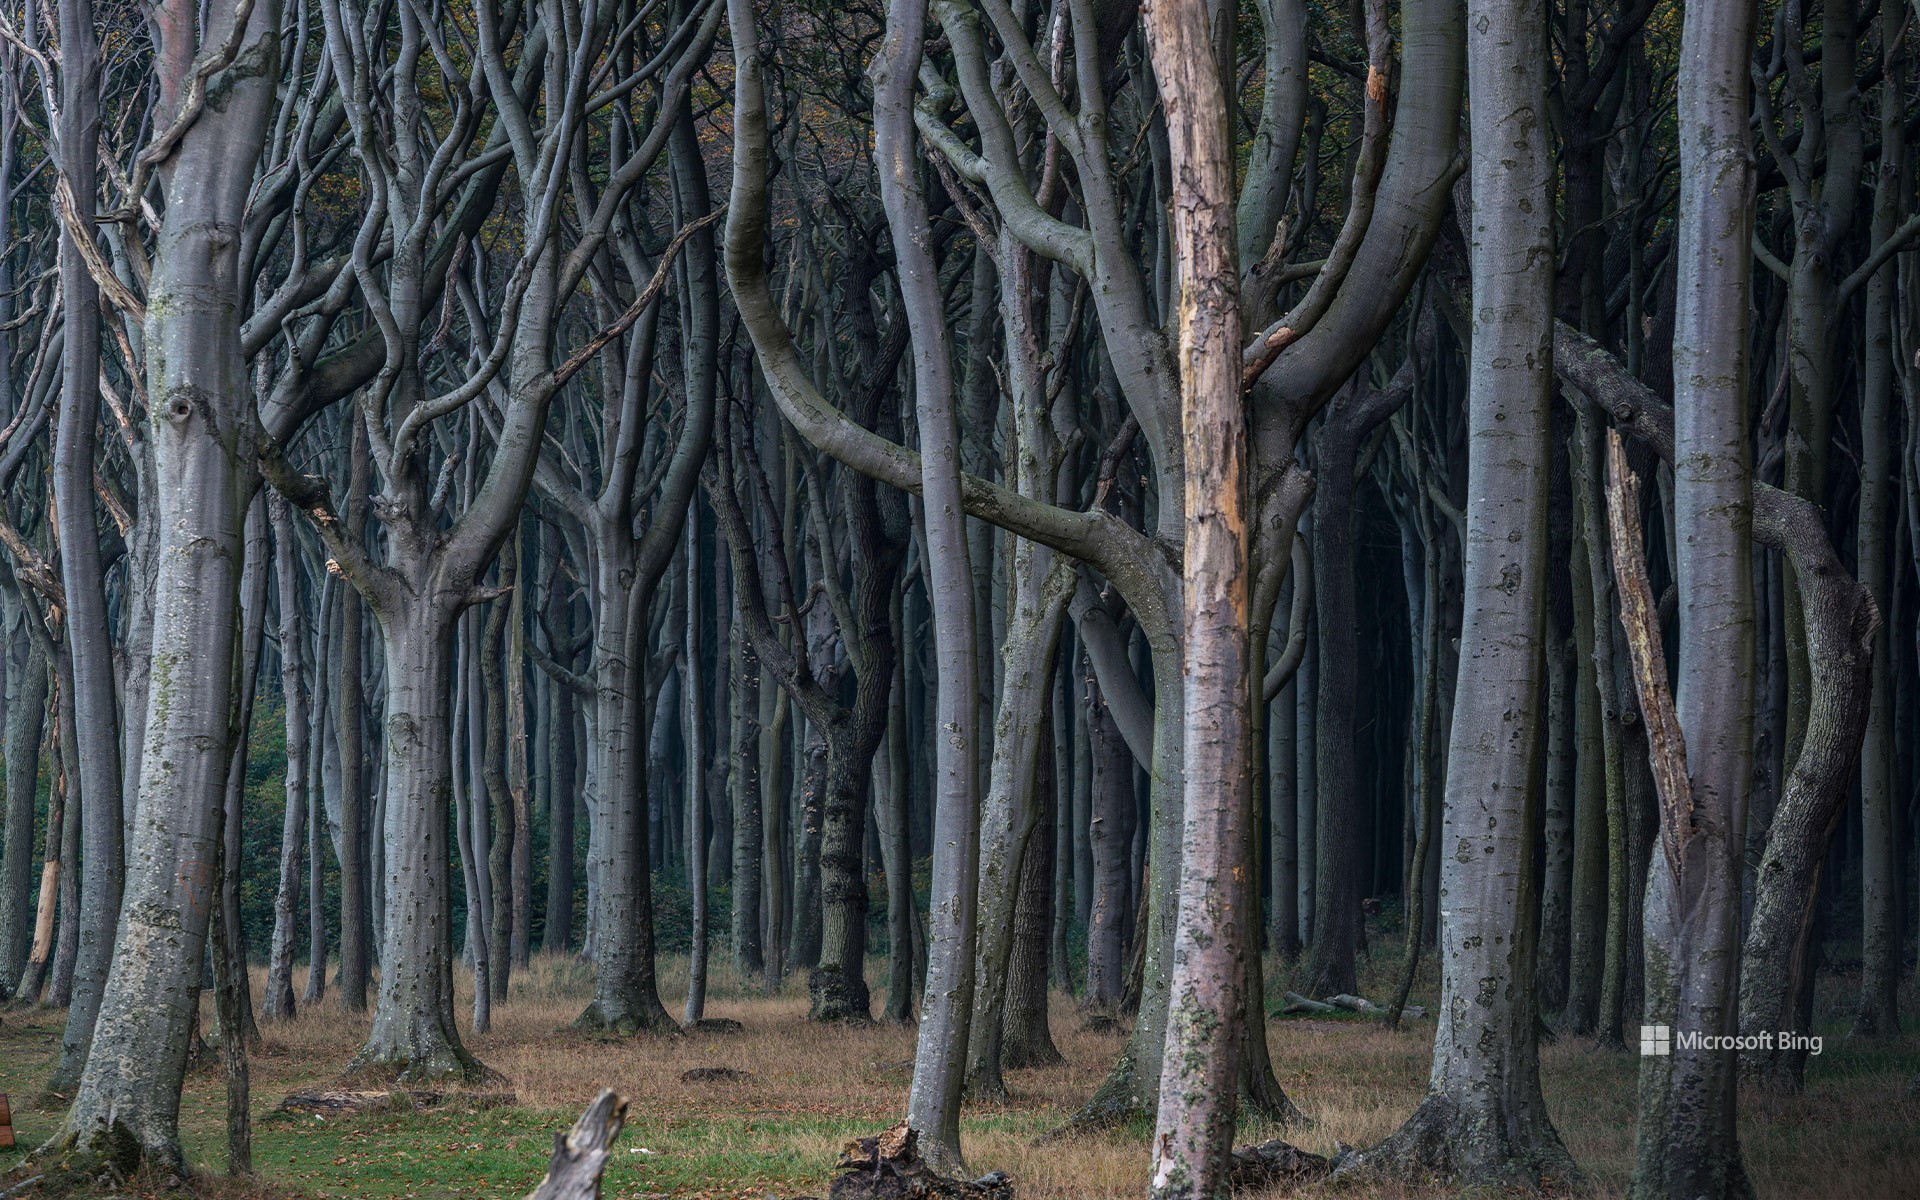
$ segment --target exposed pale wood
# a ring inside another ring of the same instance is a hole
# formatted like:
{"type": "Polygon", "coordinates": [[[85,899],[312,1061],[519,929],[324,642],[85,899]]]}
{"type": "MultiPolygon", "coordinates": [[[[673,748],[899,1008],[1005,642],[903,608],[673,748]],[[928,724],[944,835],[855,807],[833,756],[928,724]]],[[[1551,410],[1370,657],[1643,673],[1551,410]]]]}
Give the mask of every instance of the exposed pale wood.
{"type": "Polygon", "coordinates": [[[1676,873],[1692,831],[1692,794],[1687,772],[1684,735],[1678,721],[1667,674],[1656,607],[1648,579],[1638,507],[1639,479],[1627,464],[1620,432],[1609,428],[1607,495],[1609,538],[1621,604],[1620,619],[1626,635],[1636,689],[1645,723],[1661,814],[1660,837],[1670,870],[1676,873]]]}
{"type": "Polygon", "coordinates": [[[628,1100],[611,1089],[603,1089],[565,1135],[556,1134],[554,1150],[545,1176],[526,1200],[597,1200],[601,1193],[601,1178],[613,1145],[622,1132],[628,1100]]]}

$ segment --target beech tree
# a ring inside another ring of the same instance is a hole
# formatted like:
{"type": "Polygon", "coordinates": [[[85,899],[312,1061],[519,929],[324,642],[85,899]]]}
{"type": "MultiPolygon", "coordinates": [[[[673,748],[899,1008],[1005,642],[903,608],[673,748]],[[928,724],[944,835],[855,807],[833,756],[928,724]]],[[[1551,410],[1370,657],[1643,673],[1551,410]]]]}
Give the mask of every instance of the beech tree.
{"type": "Polygon", "coordinates": [[[1912,904],[1920,378],[1912,13],[1845,0],[1759,12],[1621,0],[1531,10],[1497,0],[1128,4],[1125,0],[312,2],[136,7],[112,0],[0,5],[0,992],[64,1024],[44,1099],[69,1108],[49,1154],[178,1171],[185,1065],[204,1043],[226,1075],[231,1166],[249,1162],[249,1053],[334,1003],[365,1043],[334,1066],[417,1087],[495,1089],[530,988],[564,991],[587,1037],[706,1033],[804,997],[813,1024],[915,1023],[913,1071],[899,1098],[922,1166],[947,1177],[1000,1167],[962,1131],[1066,1057],[1089,1083],[1054,1134],[1123,1137],[1153,1113],[1152,1194],[1218,1195],[1276,1152],[1227,1156],[1238,1115],[1297,1126],[1319,1088],[1280,1010],[1349,1005],[1434,1034],[1427,1092],[1386,1139],[1325,1165],[1351,1176],[1552,1192],[1584,1178],[1547,1114],[1539,1045],[1551,1033],[1604,1056],[1632,1052],[1635,1026],[1776,1037],[1737,1055],[1686,1040],[1640,1064],[1636,1194],[1733,1195],[1766,1189],[1739,1157],[1735,1080],[1786,1093],[1832,1078],[1802,1033],[1897,1039],[1912,904]],[[1116,1039],[1060,1039],[1063,1020],[1116,1039]]]}

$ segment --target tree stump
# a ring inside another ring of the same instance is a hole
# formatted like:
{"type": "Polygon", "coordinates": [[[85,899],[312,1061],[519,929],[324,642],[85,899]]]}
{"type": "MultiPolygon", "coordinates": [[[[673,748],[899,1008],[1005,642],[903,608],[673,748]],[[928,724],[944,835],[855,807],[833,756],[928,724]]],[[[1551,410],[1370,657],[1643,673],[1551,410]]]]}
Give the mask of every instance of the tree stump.
{"type": "Polygon", "coordinates": [[[933,1172],[917,1155],[917,1134],[902,1121],[878,1136],[853,1139],[845,1145],[835,1169],[842,1172],[832,1183],[828,1200],[1012,1200],[1013,1190],[1005,1174],[996,1171],[973,1181],[947,1179],[933,1172]]]}
{"type": "Polygon", "coordinates": [[[565,1135],[555,1134],[555,1146],[546,1175],[526,1200],[599,1200],[602,1175],[613,1144],[623,1127],[628,1100],[610,1089],[603,1089],[565,1135]]]}

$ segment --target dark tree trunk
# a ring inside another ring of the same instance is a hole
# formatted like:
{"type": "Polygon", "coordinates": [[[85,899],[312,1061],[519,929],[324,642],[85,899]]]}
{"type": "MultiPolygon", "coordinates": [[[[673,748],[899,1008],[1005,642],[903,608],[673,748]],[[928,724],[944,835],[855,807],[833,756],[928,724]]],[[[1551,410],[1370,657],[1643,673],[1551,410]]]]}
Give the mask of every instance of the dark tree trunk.
{"type": "Polygon", "coordinates": [[[8,628],[7,707],[5,721],[5,841],[0,850],[0,991],[11,997],[23,977],[32,940],[34,917],[33,844],[37,780],[49,690],[48,659],[37,643],[28,637],[14,638],[8,628]]]}
{"type": "Polygon", "coordinates": [[[1049,1024],[1048,995],[1050,943],[1053,917],[1056,828],[1062,820],[1059,794],[1050,769],[1054,748],[1052,722],[1046,721],[1041,729],[1039,753],[1042,766],[1035,791],[1036,825],[1022,860],[1016,909],[1014,913],[1003,1022],[999,1051],[999,1066],[1010,1069],[1054,1066],[1065,1061],[1053,1040],[1049,1024]]]}
{"type": "MultiPolygon", "coordinates": [[[[366,859],[370,831],[365,763],[364,695],[362,677],[364,602],[355,588],[344,588],[340,597],[341,633],[335,665],[336,714],[334,719],[341,771],[338,856],[340,875],[340,999],[347,1012],[362,1012],[366,1010],[371,964],[369,909],[372,888],[366,859]]],[[[368,434],[360,412],[350,413],[349,478],[345,508],[346,536],[357,541],[364,536],[369,469],[368,434]]]]}

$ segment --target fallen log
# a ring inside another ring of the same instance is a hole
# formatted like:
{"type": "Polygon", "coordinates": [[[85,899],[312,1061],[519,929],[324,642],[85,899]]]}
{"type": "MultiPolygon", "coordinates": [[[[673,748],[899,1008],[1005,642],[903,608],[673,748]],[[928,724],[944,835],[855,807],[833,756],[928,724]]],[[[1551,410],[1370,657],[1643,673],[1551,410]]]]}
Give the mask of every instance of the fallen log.
{"type": "Polygon", "coordinates": [[[1328,1176],[1334,1168],[1331,1160],[1299,1149],[1281,1140],[1277,1139],[1233,1150],[1229,1173],[1229,1187],[1236,1192],[1261,1190],[1282,1184],[1299,1185],[1328,1176]]]}
{"type": "Polygon", "coordinates": [[[345,1115],[358,1112],[398,1110],[422,1110],[450,1105],[475,1110],[517,1106],[517,1093],[505,1091],[475,1090],[367,1090],[335,1088],[297,1091],[287,1096],[278,1107],[281,1111],[309,1114],[321,1117],[345,1115]]]}
{"type": "Polygon", "coordinates": [[[1285,1014],[1308,1013],[1331,1013],[1337,1010],[1334,1005],[1311,999],[1294,992],[1290,991],[1284,993],[1285,1007],[1281,1010],[1285,1014]]]}
{"type": "Polygon", "coordinates": [[[1368,1015],[1384,1013],[1385,1009],[1362,997],[1350,994],[1339,994],[1327,998],[1327,1003],[1340,1009],[1368,1015]]]}

